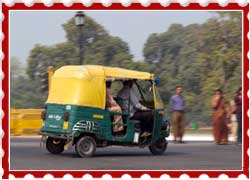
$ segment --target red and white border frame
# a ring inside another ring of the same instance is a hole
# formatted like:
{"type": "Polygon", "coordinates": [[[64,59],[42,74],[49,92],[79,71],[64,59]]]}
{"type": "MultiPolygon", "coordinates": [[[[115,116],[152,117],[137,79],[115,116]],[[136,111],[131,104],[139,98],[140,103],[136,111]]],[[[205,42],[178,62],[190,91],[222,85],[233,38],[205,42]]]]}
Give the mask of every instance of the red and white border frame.
{"type": "Polygon", "coordinates": [[[2,11],[4,18],[2,21],[2,26],[3,36],[2,47],[3,55],[2,68],[4,75],[2,83],[2,87],[4,94],[2,101],[2,107],[4,114],[2,124],[2,128],[4,132],[4,135],[2,139],[3,155],[2,159],[3,175],[3,179],[8,179],[9,175],[13,175],[17,178],[24,178],[26,174],[31,174],[37,178],[42,178],[48,174],[52,175],[56,178],[63,178],[65,174],[70,174],[76,178],[80,178],[88,174],[95,178],[101,178],[103,175],[108,174],[115,178],[119,178],[126,174],[130,175],[131,177],[138,178],[145,174],[149,175],[153,178],[159,178],[163,175],[167,175],[173,178],[179,178],[181,175],[186,174],[193,178],[198,178],[202,175],[206,174],[211,178],[216,178],[223,174],[227,175],[229,177],[236,178],[243,173],[249,179],[249,158],[248,154],[249,138],[247,133],[249,128],[249,119],[247,114],[249,107],[249,99],[247,95],[249,88],[249,80],[247,74],[249,70],[249,62],[247,54],[249,50],[249,40],[247,36],[249,31],[249,20],[247,16],[249,12],[249,5],[243,6],[243,7],[236,3],[230,3],[223,7],[216,3],[211,3],[204,7],[197,3],[191,3],[184,7],[177,3],[171,3],[165,7],[158,3],[152,3],[145,7],[140,3],[132,3],[128,6],[124,6],[120,3],[112,3],[106,6],[101,3],[94,3],[88,7],[81,3],[75,3],[68,7],[61,3],[55,3],[50,6],[47,6],[42,3],[35,3],[29,7],[22,3],[17,3],[12,6],[7,6],[6,4],[2,4],[2,11]],[[244,125],[243,134],[244,138],[243,147],[243,151],[242,170],[237,170],[233,171],[229,170],[191,170],[193,171],[185,170],[176,171],[172,170],[157,170],[139,171],[127,170],[121,171],[117,170],[97,171],[99,170],[92,171],[88,170],[76,171],[38,171],[40,170],[32,171],[20,171],[10,170],[9,165],[10,152],[9,151],[9,97],[9,56],[9,14],[11,10],[143,10],[194,10],[238,10],[242,11],[243,19],[243,26],[242,30],[243,40],[243,53],[242,59],[243,63],[243,75],[244,101],[243,99],[244,107],[243,113],[244,125]]]}

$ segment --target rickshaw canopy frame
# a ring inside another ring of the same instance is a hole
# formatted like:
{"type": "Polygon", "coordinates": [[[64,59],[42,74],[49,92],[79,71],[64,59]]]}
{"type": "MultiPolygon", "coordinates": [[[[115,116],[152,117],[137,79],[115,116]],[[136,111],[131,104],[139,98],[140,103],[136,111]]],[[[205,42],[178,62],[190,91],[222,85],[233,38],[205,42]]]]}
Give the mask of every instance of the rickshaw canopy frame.
{"type": "MultiPolygon", "coordinates": [[[[128,79],[153,80],[155,75],[147,72],[134,71],[122,68],[102,66],[98,65],[87,65],[75,66],[69,65],[71,66],[64,66],[55,71],[51,79],[51,85],[49,91],[49,95],[46,103],[57,104],[77,105],[81,106],[94,107],[98,108],[105,109],[106,90],[105,83],[106,79],[128,79]]],[[[154,96],[155,98],[155,91],[154,96]]]]}

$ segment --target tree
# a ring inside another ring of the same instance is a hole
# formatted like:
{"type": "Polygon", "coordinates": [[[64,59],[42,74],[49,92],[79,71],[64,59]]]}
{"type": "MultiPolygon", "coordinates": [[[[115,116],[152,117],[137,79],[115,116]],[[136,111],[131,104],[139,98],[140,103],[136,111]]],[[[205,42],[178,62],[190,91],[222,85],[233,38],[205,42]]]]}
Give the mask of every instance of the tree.
{"type": "Polygon", "coordinates": [[[228,101],[232,99],[242,80],[241,81],[242,62],[241,49],[242,45],[241,38],[241,12],[227,12],[223,13],[219,12],[216,17],[210,19],[206,22],[202,24],[192,24],[184,27],[179,24],[174,24],[165,32],[157,34],[154,33],[150,35],[144,47],[144,56],[147,63],[153,64],[152,71],[160,77],[160,91],[163,96],[164,104],[169,104],[170,97],[174,92],[175,86],[180,85],[184,86],[187,109],[187,120],[191,121],[195,118],[202,119],[208,123],[211,112],[210,99],[213,94],[215,89],[220,88],[224,89],[225,95],[228,101]]]}
{"type": "MultiPolygon", "coordinates": [[[[50,66],[54,66],[56,69],[62,66],[67,65],[78,65],[79,61],[78,34],[77,28],[74,23],[74,19],[70,18],[63,26],[63,27],[66,32],[67,41],[62,43],[50,46],[36,45],[31,51],[29,56],[28,61],[27,73],[30,79],[36,81],[39,87],[46,87],[46,78],[47,68],[50,66]]],[[[86,22],[83,28],[82,27],[84,50],[84,62],[87,64],[94,64],[125,67],[132,62],[132,56],[129,52],[128,45],[118,37],[114,37],[108,34],[106,30],[92,19],[90,17],[86,17],[86,22]]],[[[40,88],[41,91],[46,97],[47,93],[46,88],[40,88]]]]}
{"type": "MultiPolygon", "coordinates": [[[[164,33],[154,33],[149,36],[144,46],[143,54],[145,58],[143,62],[136,62],[132,61],[132,56],[129,52],[128,44],[120,38],[110,35],[101,25],[97,23],[90,17],[86,17],[86,23],[83,29],[84,59],[84,63],[89,64],[95,64],[124,67],[130,69],[153,72],[160,79],[159,90],[167,110],[169,113],[169,102],[170,96],[174,93],[176,85],[181,85],[184,87],[187,107],[187,121],[201,119],[209,123],[211,110],[210,104],[210,100],[215,88],[219,87],[224,89],[226,99],[230,100],[234,95],[235,92],[241,84],[242,58],[241,52],[242,48],[241,35],[242,31],[241,12],[218,12],[216,16],[208,20],[202,24],[193,24],[186,26],[179,24],[172,24],[164,33]]],[[[11,68],[11,81],[16,83],[11,85],[12,89],[11,96],[11,105],[17,107],[42,107],[47,95],[45,90],[40,90],[43,83],[44,75],[47,71],[48,66],[53,66],[58,68],[64,65],[77,65],[79,62],[78,31],[74,23],[74,19],[72,18],[62,25],[66,33],[66,41],[61,43],[50,46],[42,45],[36,45],[31,51],[28,60],[26,71],[27,75],[20,75],[19,70],[15,67],[19,67],[18,63],[14,63],[11,68]],[[35,91],[36,96],[32,97],[33,101],[30,103],[30,97],[35,91]]]]}
{"type": "Polygon", "coordinates": [[[18,58],[14,57],[11,57],[10,64],[10,107],[13,108],[28,108],[39,107],[43,107],[44,102],[45,100],[45,96],[44,98],[38,90],[37,92],[37,86],[36,81],[30,81],[26,74],[25,73],[24,69],[25,69],[24,65],[20,62],[18,58]]]}

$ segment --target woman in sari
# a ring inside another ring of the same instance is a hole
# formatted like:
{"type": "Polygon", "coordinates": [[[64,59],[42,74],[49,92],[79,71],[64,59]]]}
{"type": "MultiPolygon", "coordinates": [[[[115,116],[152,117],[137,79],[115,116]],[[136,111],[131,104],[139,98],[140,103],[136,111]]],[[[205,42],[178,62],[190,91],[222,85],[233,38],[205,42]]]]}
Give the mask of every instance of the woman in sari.
{"type": "MultiPolygon", "coordinates": [[[[111,92],[110,88],[112,83],[111,81],[107,81],[106,84],[106,106],[110,112],[120,112],[121,114],[122,110],[121,107],[118,105],[111,94],[111,92]]],[[[122,116],[120,115],[114,115],[114,117],[113,124],[114,122],[113,128],[113,132],[118,132],[123,130],[124,129],[123,126],[122,116]]]]}
{"type": "Polygon", "coordinates": [[[227,144],[228,142],[228,129],[226,121],[227,114],[226,109],[226,103],[222,95],[222,90],[218,89],[217,89],[215,93],[215,95],[212,99],[211,104],[213,109],[212,118],[212,122],[213,130],[214,140],[216,144],[227,144]]]}

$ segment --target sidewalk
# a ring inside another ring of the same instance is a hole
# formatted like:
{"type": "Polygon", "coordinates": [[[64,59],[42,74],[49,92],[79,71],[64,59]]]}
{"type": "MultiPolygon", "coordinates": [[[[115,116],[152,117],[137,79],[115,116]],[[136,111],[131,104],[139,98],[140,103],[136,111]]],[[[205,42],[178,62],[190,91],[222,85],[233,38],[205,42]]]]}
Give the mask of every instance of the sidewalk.
{"type": "MultiPolygon", "coordinates": [[[[184,135],[183,140],[184,141],[212,141],[214,140],[213,135],[207,134],[186,134],[188,135],[184,135]]],[[[171,134],[167,139],[171,141],[172,139],[173,141],[173,137],[171,134]]],[[[231,141],[232,141],[232,137],[230,135],[228,140],[231,141]]]]}

